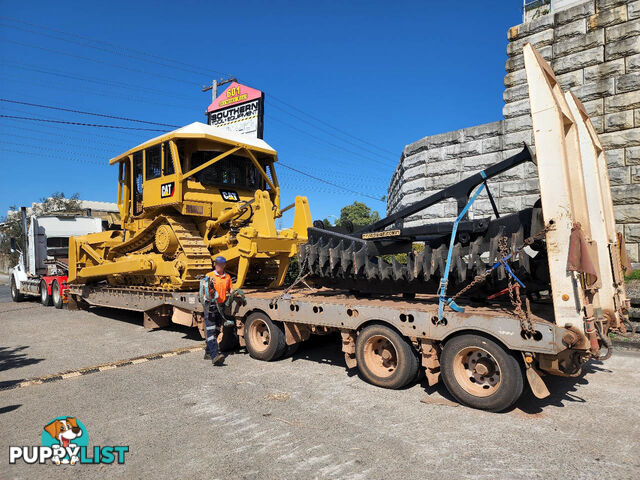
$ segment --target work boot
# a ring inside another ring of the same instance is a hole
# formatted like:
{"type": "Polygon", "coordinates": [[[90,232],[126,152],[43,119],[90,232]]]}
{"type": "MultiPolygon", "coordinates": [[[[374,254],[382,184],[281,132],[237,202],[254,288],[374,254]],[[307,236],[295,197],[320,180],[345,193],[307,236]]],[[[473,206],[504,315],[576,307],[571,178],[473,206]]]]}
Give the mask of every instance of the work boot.
{"type": "Polygon", "coordinates": [[[226,357],[222,354],[218,354],[217,356],[212,359],[212,364],[215,366],[220,366],[223,364],[226,357]]]}
{"type": "Polygon", "coordinates": [[[211,360],[211,356],[210,356],[209,352],[205,351],[203,359],[206,360],[211,360]]]}

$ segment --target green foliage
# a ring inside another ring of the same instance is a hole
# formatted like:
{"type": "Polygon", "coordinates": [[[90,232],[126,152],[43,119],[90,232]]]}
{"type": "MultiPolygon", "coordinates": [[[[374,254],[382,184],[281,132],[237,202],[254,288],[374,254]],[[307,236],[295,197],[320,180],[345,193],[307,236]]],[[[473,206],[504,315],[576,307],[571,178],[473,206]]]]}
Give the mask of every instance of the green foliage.
{"type": "Polygon", "coordinates": [[[325,227],[330,227],[332,226],[330,220],[329,222],[328,218],[324,218],[326,219],[323,219],[323,223],[325,227]]]}
{"type": "Polygon", "coordinates": [[[629,275],[625,275],[625,279],[626,281],[633,280],[640,280],[640,270],[633,270],[629,275]]]}
{"type": "Polygon", "coordinates": [[[294,256],[290,261],[283,285],[288,286],[292,284],[299,275],[299,265],[297,256],[294,256]]]}
{"type": "MultiPolygon", "coordinates": [[[[11,261],[11,265],[17,263],[19,256],[17,252],[11,253],[10,242],[10,238],[15,238],[20,249],[23,244],[25,232],[23,232],[21,217],[19,210],[16,206],[11,206],[8,214],[0,222],[0,254],[5,254],[10,255],[11,261]]],[[[67,198],[63,192],[56,192],[47,198],[43,198],[28,211],[27,215],[29,220],[31,216],[36,215],[38,216],[55,213],[67,213],[80,212],[81,206],[77,193],[67,198]]]]}
{"type": "Polygon", "coordinates": [[[345,221],[351,221],[356,226],[363,226],[372,224],[380,220],[380,216],[377,211],[373,211],[365,204],[361,202],[354,202],[353,204],[343,207],[341,210],[340,216],[336,223],[337,226],[342,226],[345,221]]]}
{"type": "MultiPolygon", "coordinates": [[[[407,253],[398,253],[400,254],[384,255],[380,257],[388,263],[392,263],[392,258],[402,264],[407,264],[407,253]]],[[[418,242],[414,242],[412,245],[412,249],[413,253],[417,253],[425,249],[424,243],[418,242]]]]}

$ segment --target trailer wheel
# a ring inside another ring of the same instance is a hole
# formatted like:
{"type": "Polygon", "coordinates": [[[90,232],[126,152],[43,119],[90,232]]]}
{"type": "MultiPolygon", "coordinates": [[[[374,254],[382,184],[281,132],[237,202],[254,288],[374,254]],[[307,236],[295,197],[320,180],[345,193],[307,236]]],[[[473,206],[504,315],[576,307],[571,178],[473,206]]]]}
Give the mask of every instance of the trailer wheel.
{"type": "Polygon", "coordinates": [[[13,275],[11,275],[10,285],[11,295],[13,302],[21,302],[24,298],[24,297],[19,291],[16,284],[15,279],[13,275]]]}
{"type": "Polygon", "coordinates": [[[484,336],[472,334],[465,334],[451,339],[445,343],[440,360],[443,380],[449,392],[460,402],[473,408],[496,412],[507,409],[515,403],[523,392],[524,382],[522,369],[518,360],[513,354],[494,341],[484,336]]]}
{"type": "Polygon", "coordinates": [[[286,339],[284,331],[281,325],[274,323],[266,314],[259,312],[250,314],[245,323],[244,334],[247,350],[252,357],[260,360],[271,361],[278,359],[285,353],[286,347],[286,339]]]}
{"type": "Polygon", "coordinates": [[[47,307],[52,305],[52,300],[51,296],[48,292],[47,286],[45,281],[43,279],[40,284],[40,293],[41,303],[42,305],[47,307]]]}
{"type": "Polygon", "coordinates": [[[364,328],[359,334],[356,341],[356,357],[358,367],[363,377],[370,383],[384,388],[397,389],[403,387],[416,378],[419,366],[417,356],[411,345],[399,334],[391,328],[381,325],[371,325],[364,328]]]}
{"type": "Polygon", "coordinates": [[[53,284],[52,285],[52,293],[53,303],[56,309],[62,309],[64,304],[61,289],[57,280],[54,280],[53,284]]]}

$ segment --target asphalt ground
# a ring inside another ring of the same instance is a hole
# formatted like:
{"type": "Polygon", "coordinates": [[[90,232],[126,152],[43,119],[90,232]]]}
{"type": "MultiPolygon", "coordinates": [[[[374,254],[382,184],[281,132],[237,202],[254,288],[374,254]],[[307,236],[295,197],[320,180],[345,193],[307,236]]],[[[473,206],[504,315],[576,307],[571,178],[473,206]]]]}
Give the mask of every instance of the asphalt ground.
{"type": "MultiPolygon", "coordinates": [[[[229,356],[224,367],[216,368],[202,360],[202,350],[36,385],[0,391],[0,478],[146,478],[295,479],[318,478],[372,479],[455,478],[584,478],[615,479],[638,478],[640,470],[639,444],[640,440],[640,356],[635,352],[619,352],[606,362],[589,364],[582,376],[575,378],[546,377],[552,397],[539,401],[527,393],[510,412],[492,414],[456,405],[443,387],[431,388],[422,383],[394,392],[369,385],[345,367],[338,337],[316,337],[303,346],[294,357],[271,363],[258,362],[242,352],[229,356]],[[92,445],[129,445],[124,465],[8,465],[9,445],[40,445],[44,425],[59,415],[75,416],[84,423],[92,445]]],[[[179,327],[153,331],[144,331],[140,314],[103,309],[78,312],[43,307],[34,301],[11,303],[6,286],[0,286],[0,385],[11,387],[23,379],[175,349],[203,345],[195,330],[179,327]]]]}

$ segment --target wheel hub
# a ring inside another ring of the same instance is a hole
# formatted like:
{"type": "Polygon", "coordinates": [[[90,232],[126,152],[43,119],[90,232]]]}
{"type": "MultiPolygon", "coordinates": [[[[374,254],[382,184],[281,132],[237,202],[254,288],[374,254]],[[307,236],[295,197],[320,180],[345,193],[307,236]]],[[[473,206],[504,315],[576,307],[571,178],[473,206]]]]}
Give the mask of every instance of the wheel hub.
{"type": "Polygon", "coordinates": [[[501,382],[501,375],[499,366],[493,356],[487,351],[479,347],[469,347],[459,351],[455,356],[454,365],[454,375],[458,383],[469,393],[475,396],[484,397],[492,395],[500,388],[501,382]]]}
{"type": "Polygon", "coordinates": [[[365,362],[370,371],[377,376],[385,378],[391,376],[396,370],[398,365],[397,354],[396,350],[391,341],[387,338],[381,335],[377,335],[368,339],[364,348],[364,354],[365,362]]]}
{"type": "Polygon", "coordinates": [[[475,363],[474,372],[475,373],[482,376],[492,376],[495,371],[493,364],[488,358],[482,358],[475,363]]]}
{"type": "Polygon", "coordinates": [[[251,324],[251,328],[249,333],[253,342],[254,348],[259,351],[263,351],[267,349],[269,345],[270,339],[270,334],[269,329],[266,323],[260,320],[256,320],[251,324]]]}

